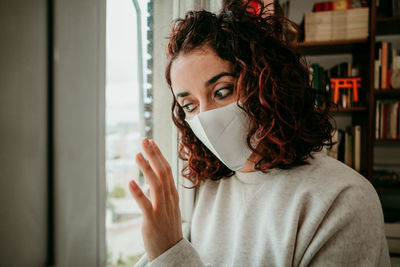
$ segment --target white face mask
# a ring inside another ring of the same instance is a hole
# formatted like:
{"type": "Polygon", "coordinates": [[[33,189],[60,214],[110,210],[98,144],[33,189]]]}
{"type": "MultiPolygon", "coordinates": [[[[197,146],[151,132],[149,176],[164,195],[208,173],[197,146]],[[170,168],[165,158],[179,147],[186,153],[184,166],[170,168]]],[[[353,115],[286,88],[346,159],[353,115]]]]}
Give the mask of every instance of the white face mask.
{"type": "MultiPolygon", "coordinates": [[[[230,169],[234,171],[241,170],[253,151],[247,146],[246,140],[249,123],[248,117],[245,111],[238,107],[236,102],[233,103],[220,108],[214,109],[199,113],[190,120],[186,120],[194,133],[211,152],[216,156],[230,169]]],[[[256,145],[252,144],[254,148],[256,145]]]]}

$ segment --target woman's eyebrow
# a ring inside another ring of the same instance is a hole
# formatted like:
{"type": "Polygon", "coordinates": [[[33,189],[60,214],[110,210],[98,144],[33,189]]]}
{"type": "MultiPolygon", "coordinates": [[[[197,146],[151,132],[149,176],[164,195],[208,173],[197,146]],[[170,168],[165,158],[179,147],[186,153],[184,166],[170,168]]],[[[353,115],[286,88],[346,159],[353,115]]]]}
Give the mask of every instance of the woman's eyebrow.
{"type": "Polygon", "coordinates": [[[226,76],[230,76],[234,77],[234,74],[232,73],[226,72],[222,72],[213,77],[205,83],[206,88],[207,87],[211,85],[220,79],[221,77],[226,76]]]}
{"type": "Polygon", "coordinates": [[[184,92],[176,94],[176,99],[178,99],[180,97],[184,97],[189,95],[191,94],[187,92],[184,92]]]}
{"type": "MultiPolygon", "coordinates": [[[[225,76],[229,76],[234,77],[234,74],[232,73],[226,72],[222,72],[209,79],[205,84],[205,86],[208,87],[218,81],[221,77],[225,76]]],[[[177,100],[179,97],[184,97],[190,95],[190,93],[188,92],[182,92],[175,95],[177,100]]]]}

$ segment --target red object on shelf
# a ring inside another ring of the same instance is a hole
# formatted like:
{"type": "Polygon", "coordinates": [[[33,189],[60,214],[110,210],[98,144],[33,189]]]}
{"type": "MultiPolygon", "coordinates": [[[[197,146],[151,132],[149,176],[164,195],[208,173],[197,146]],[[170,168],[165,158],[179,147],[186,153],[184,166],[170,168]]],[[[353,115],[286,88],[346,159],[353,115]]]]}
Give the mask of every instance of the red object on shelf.
{"type": "Polygon", "coordinates": [[[333,10],[333,2],[331,1],[327,2],[318,2],[314,4],[315,12],[325,11],[329,11],[333,10]]]}
{"type": "Polygon", "coordinates": [[[339,90],[342,89],[353,89],[353,100],[354,102],[358,102],[358,90],[361,86],[361,77],[358,77],[354,78],[330,78],[331,86],[332,89],[334,93],[333,98],[333,102],[337,104],[339,99],[339,90]]]}

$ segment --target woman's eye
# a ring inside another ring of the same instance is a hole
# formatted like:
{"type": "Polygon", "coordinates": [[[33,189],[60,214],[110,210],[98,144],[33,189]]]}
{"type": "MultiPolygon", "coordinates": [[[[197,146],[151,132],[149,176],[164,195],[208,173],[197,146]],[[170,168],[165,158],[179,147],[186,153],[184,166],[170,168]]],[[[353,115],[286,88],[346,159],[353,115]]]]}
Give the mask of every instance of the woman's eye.
{"type": "Polygon", "coordinates": [[[219,98],[220,99],[222,99],[228,96],[232,93],[232,88],[229,87],[225,88],[219,89],[215,91],[215,96],[219,98]]]}
{"type": "Polygon", "coordinates": [[[184,109],[189,113],[193,112],[195,109],[195,107],[193,107],[193,103],[189,103],[182,106],[183,110],[184,109]]]}

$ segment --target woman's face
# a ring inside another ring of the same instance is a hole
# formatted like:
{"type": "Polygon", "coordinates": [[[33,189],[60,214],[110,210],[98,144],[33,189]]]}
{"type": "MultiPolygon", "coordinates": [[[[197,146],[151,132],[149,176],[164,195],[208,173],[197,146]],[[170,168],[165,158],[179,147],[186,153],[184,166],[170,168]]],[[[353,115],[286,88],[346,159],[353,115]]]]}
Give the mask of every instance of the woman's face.
{"type": "Polygon", "coordinates": [[[188,120],[192,119],[197,113],[222,107],[232,103],[236,101],[235,97],[234,86],[236,80],[234,76],[231,62],[221,59],[210,47],[204,47],[187,54],[178,56],[173,62],[171,66],[171,86],[177,101],[184,111],[188,120]]]}

